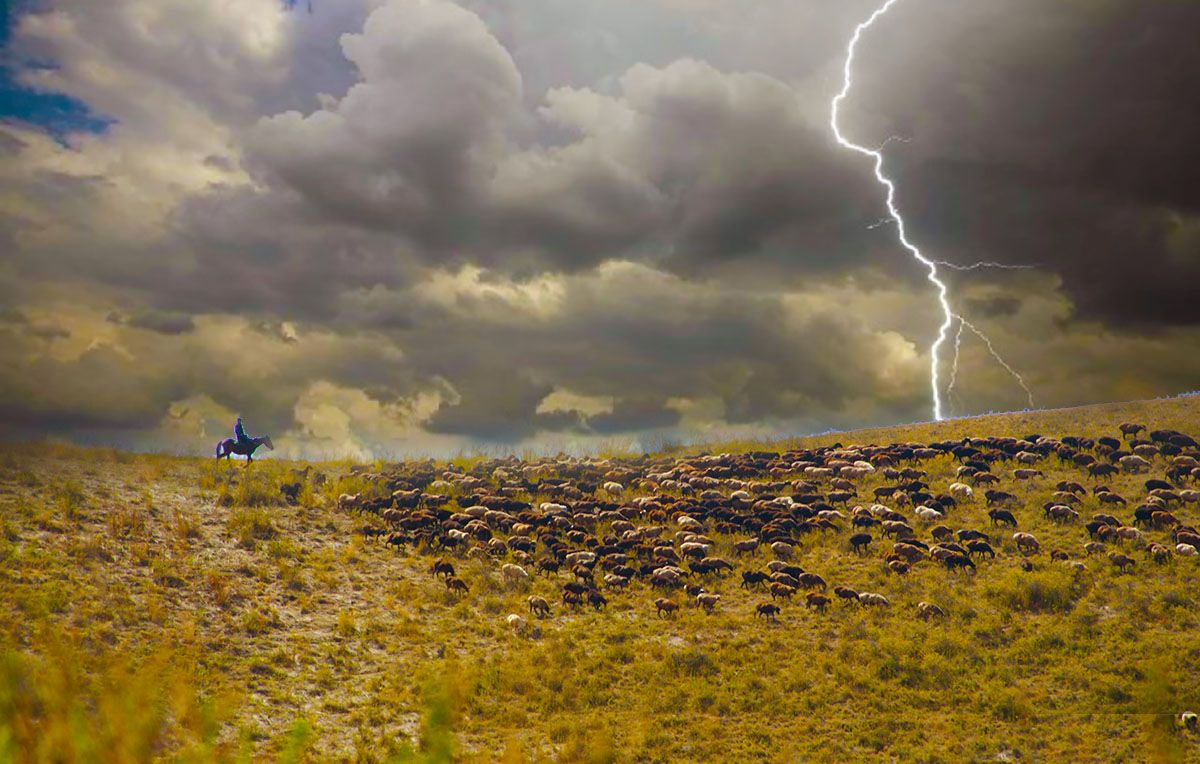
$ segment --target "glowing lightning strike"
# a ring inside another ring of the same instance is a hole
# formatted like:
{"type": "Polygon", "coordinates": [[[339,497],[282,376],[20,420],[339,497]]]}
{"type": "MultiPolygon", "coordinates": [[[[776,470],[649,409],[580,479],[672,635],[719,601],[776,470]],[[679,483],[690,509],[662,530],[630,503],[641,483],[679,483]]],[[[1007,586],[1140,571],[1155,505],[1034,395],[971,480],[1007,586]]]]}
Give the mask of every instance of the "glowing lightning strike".
{"type": "Polygon", "coordinates": [[[983,341],[992,357],[1011,375],[1015,378],[1026,394],[1030,410],[1036,408],[1033,395],[1022,376],[1006,362],[998,353],[995,349],[990,339],[976,327],[965,319],[960,316],[956,316],[961,323],[960,330],[962,325],[969,329],[983,341]]]}
{"type": "Polygon", "coordinates": [[[895,185],[883,172],[883,148],[892,140],[906,140],[895,136],[887,138],[879,149],[873,150],[854,143],[844,137],[839,128],[839,111],[852,86],[852,68],[855,51],[863,32],[869,28],[899,0],[887,0],[869,18],[857,26],[848,45],[843,71],[843,86],[831,102],[830,127],[839,145],[874,159],[875,178],[886,190],[886,203],[891,220],[895,223],[899,241],[928,271],[928,280],[935,286],[943,317],[937,336],[930,349],[931,389],[935,422],[944,419],[939,380],[940,350],[956,317],[982,339],[995,359],[1018,380],[1028,396],[1032,409],[1033,398],[1023,379],[997,354],[990,341],[975,327],[953,313],[948,296],[948,286],[940,279],[937,267],[939,263],[924,256],[918,247],[908,240],[904,221],[895,203],[895,185]]]}
{"type": "Polygon", "coordinates": [[[954,394],[954,388],[956,384],[963,331],[965,327],[965,323],[960,320],[955,339],[953,361],[949,382],[946,389],[946,394],[948,398],[953,398],[954,394]]]}
{"type": "Polygon", "coordinates": [[[986,261],[965,265],[953,263],[946,261],[938,260],[933,262],[937,265],[944,266],[951,269],[961,271],[970,271],[985,268],[989,268],[1005,270],[1025,270],[1037,268],[1031,264],[1005,264],[986,261]]]}
{"type": "Polygon", "coordinates": [[[890,215],[895,222],[900,242],[917,260],[927,267],[929,280],[936,288],[943,315],[943,320],[931,349],[931,384],[934,420],[942,420],[942,404],[939,385],[939,351],[953,320],[953,315],[948,299],[948,289],[938,276],[936,264],[922,255],[921,251],[907,239],[904,221],[895,205],[895,185],[882,173],[883,153],[851,142],[841,134],[838,123],[839,110],[852,85],[852,66],[854,54],[862,33],[893,6],[897,0],[888,0],[868,18],[856,27],[848,47],[843,72],[843,85],[841,91],[832,99],[830,125],[837,142],[843,147],[873,158],[876,180],[887,189],[886,202],[890,215]]]}

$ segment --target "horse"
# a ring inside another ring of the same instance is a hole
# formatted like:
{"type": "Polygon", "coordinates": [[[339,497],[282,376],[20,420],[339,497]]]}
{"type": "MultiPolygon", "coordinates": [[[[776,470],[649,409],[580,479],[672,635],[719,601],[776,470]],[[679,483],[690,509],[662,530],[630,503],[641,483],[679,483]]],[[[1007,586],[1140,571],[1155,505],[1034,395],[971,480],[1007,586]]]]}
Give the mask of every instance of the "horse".
{"type": "Polygon", "coordinates": [[[216,456],[218,460],[223,457],[227,459],[233,455],[244,455],[247,459],[246,466],[252,461],[252,455],[260,446],[264,446],[269,450],[273,450],[273,444],[269,436],[259,436],[240,442],[233,438],[228,438],[219,442],[216,447],[216,456]]]}

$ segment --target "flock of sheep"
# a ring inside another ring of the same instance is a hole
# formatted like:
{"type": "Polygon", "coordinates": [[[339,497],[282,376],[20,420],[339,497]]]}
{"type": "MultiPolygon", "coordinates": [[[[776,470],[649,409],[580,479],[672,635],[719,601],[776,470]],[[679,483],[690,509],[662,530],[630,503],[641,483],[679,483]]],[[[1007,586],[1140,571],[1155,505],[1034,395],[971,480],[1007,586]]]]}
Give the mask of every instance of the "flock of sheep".
{"type": "MultiPolygon", "coordinates": [[[[526,600],[532,618],[551,618],[556,607],[605,609],[611,596],[643,597],[658,616],[671,619],[686,600],[708,613],[722,606],[717,581],[740,572],[740,589],[770,597],[756,602],[755,615],[771,622],[801,592],[805,607],[822,614],[835,599],[867,607],[890,608],[888,596],[832,584],[821,574],[796,564],[797,551],[817,536],[841,536],[849,553],[880,556],[890,573],[904,576],[914,565],[938,564],[951,573],[972,574],[1006,550],[1028,571],[1043,552],[1041,541],[1026,529],[1035,512],[1054,524],[1082,526],[1077,548],[1045,550],[1051,561],[1085,571],[1088,558],[1103,559],[1121,573],[1135,571],[1142,559],[1164,565],[1176,557],[1197,557],[1200,533],[1182,516],[1200,497],[1200,443],[1177,431],[1147,429],[1133,423],[1120,425],[1120,437],[985,437],[925,444],[853,445],[775,452],[705,455],[680,458],[489,460],[457,472],[425,462],[399,464],[383,472],[362,474],[370,487],[357,494],[340,496],[341,508],[374,517],[360,530],[366,537],[435,556],[429,571],[457,596],[470,596],[471,584],[455,569],[463,557],[492,560],[505,581],[516,586],[543,575],[557,582],[559,602],[535,594],[526,600]],[[1057,481],[1049,500],[1035,507],[1013,492],[1026,485],[1048,490],[1041,466],[1056,463],[1080,479],[1057,481]],[[1107,483],[1118,473],[1141,473],[1137,497],[1112,490],[1107,483]],[[987,525],[974,528],[962,519],[976,503],[987,509],[987,525]],[[939,460],[938,473],[953,473],[937,487],[924,468],[939,460]],[[742,563],[771,558],[760,566],[742,563]]],[[[938,603],[921,601],[913,612],[924,621],[946,616],[938,603]]],[[[541,633],[523,615],[512,613],[506,623],[522,635],[541,633]]]]}

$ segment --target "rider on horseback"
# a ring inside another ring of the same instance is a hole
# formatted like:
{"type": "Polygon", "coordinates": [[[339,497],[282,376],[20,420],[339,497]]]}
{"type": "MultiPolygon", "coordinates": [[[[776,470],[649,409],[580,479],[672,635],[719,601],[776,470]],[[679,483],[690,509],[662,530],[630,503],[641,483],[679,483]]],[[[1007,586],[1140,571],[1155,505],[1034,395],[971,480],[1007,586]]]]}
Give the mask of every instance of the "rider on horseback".
{"type": "Polygon", "coordinates": [[[236,420],[234,431],[238,446],[249,446],[253,440],[248,437],[245,431],[242,419],[239,415],[236,420]]]}

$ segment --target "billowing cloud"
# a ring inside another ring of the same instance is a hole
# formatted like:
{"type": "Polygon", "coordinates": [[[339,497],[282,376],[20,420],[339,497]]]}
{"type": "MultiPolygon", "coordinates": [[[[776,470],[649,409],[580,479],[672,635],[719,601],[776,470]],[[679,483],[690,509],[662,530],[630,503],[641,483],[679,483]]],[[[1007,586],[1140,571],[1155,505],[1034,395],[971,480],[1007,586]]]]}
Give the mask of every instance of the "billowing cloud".
{"type": "MultiPolygon", "coordinates": [[[[767,435],[928,417],[928,346],[940,318],[922,271],[896,244],[868,164],[830,139],[827,116],[849,30],[872,10],[869,0],[827,4],[766,0],[747,8],[713,0],[620,0],[594,5],[555,1],[356,0],[291,11],[276,0],[230,4],[159,0],[50,0],[20,12],[6,56],[25,85],[76,99],[102,122],[52,136],[27,119],[0,124],[0,436],[55,436],[144,447],[207,451],[240,413],[286,455],[363,456],[468,450],[585,447],[625,438],[636,447],[689,436],[767,435]]],[[[1196,388],[1200,342],[1200,188],[1197,184],[1197,7],[1188,3],[904,0],[871,30],[859,57],[844,125],[863,144],[903,135],[886,150],[912,236],[937,259],[1036,265],[1026,271],[946,271],[956,308],[985,330],[1045,406],[1164,394],[1196,388]]],[[[951,411],[1021,408],[1026,395],[972,334],[964,335],[951,411]]]]}

